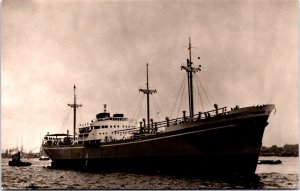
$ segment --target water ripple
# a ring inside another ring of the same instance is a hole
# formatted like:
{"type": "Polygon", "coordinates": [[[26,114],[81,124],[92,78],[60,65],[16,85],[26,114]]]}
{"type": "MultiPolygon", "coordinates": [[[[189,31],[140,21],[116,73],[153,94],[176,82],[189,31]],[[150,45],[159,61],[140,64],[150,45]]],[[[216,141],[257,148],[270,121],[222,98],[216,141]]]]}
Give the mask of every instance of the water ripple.
{"type": "Polygon", "coordinates": [[[32,159],[30,162],[34,164],[30,167],[11,167],[7,165],[8,161],[7,159],[2,159],[2,188],[7,189],[299,189],[298,181],[299,181],[298,173],[290,173],[268,172],[259,172],[256,176],[244,178],[212,177],[192,177],[156,174],[140,174],[116,172],[84,172],[73,170],[59,170],[46,168],[50,163],[46,161],[41,162],[37,159],[32,159]]]}

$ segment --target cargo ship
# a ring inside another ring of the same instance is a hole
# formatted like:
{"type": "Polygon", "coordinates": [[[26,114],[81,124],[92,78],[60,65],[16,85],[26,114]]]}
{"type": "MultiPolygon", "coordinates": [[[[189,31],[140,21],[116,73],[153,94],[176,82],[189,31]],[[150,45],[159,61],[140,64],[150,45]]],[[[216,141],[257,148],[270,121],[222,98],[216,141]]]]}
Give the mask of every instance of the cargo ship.
{"type": "Polygon", "coordinates": [[[163,172],[209,174],[231,174],[250,175],[255,173],[265,128],[268,124],[268,119],[271,113],[275,109],[275,105],[271,104],[243,107],[235,106],[234,108],[220,107],[215,103],[213,110],[194,113],[193,78],[194,73],[201,71],[201,66],[194,66],[191,54],[191,41],[189,38],[189,57],[185,65],[181,66],[181,70],[186,71],[188,82],[189,116],[185,110],[180,118],[170,119],[166,117],[164,121],[154,122],[150,117],[150,94],[155,94],[156,90],[149,89],[148,68],[147,63],[147,78],[146,88],[138,90],[147,95],[147,117],[138,123],[120,113],[116,113],[111,116],[104,104],[104,111],[97,114],[95,119],[88,123],[81,124],[76,133],[76,108],[83,106],[76,103],[76,88],[74,84],[74,103],[68,105],[74,109],[73,135],[61,133],[45,135],[43,142],[43,149],[52,161],[51,166],[55,168],[82,168],[86,169],[121,170],[158,171],[163,172]]]}

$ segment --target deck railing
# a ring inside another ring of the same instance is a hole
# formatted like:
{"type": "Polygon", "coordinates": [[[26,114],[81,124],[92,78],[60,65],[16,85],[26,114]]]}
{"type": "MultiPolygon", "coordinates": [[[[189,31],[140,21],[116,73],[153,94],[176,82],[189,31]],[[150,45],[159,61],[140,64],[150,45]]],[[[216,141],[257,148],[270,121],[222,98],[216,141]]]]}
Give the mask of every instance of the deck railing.
{"type": "Polygon", "coordinates": [[[221,108],[216,108],[216,109],[204,112],[199,112],[192,117],[188,116],[185,116],[185,112],[184,111],[183,117],[172,119],[171,120],[167,117],[166,116],[166,120],[164,121],[157,122],[150,124],[150,128],[144,123],[143,125],[143,122],[140,122],[140,128],[145,130],[146,131],[153,131],[158,130],[162,128],[168,127],[171,125],[176,125],[184,123],[189,123],[189,122],[201,120],[214,117],[217,116],[226,115],[230,112],[226,111],[227,107],[223,107],[221,108]]]}

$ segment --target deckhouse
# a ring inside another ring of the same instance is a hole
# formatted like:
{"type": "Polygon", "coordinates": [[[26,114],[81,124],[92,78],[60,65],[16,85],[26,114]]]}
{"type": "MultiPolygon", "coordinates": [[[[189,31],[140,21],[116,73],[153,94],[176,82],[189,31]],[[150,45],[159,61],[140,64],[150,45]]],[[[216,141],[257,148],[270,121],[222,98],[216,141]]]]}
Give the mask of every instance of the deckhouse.
{"type": "Polygon", "coordinates": [[[103,142],[109,142],[119,140],[123,140],[132,138],[134,132],[138,131],[138,128],[136,128],[136,122],[123,116],[125,114],[116,113],[111,116],[109,112],[106,111],[106,104],[104,104],[104,112],[97,114],[95,119],[90,122],[81,124],[79,125],[78,144],[95,144],[103,142]]]}

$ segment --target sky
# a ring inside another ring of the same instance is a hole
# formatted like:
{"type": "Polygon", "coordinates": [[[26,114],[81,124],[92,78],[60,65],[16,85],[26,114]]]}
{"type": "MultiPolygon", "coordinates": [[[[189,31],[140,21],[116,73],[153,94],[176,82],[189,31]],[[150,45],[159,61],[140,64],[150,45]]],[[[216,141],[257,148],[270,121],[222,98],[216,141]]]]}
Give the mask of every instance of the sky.
{"type": "Polygon", "coordinates": [[[145,116],[145,96],[138,92],[138,88],[145,88],[146,80],[146,64],[149,63],[149,73],[150,87],[157,90],[157,94],[151,96],[151,115],[155,121],[163,120],[167,116],[172,118],[182,116],[182,110],[188,110],[187,85],[182,86],[186,73],[180,69],[188,57],[187,45],[190,36],[192,44],[192,59],[195,65],[201,65],[201,70],[194,79],[195,112],[213,109],[213,103],[230,108],[236,105],[242,107],[266,104],[276,104],[276,111],[271,114],[263,139],[263,145],[268,146],[274,145],[297,144],[299,135],[298,124],[298,2],[289,0],[166,0],[159,1],[145,0],[3,0],[1,16],[1,150],[23,145],[25,151],[38,151],[43,136],[48,132],[52,133],[72,131],[72,113],[67,105],[73,102],[73,87],[76,83],[77,102],[84,105],[78,111],[77,122],[87,122],[95,118],[96,114],[103,111],[103,104],[107,104],[108,111],[112,113],[123,113],[130,118],[140,119],[145,116]]]}

